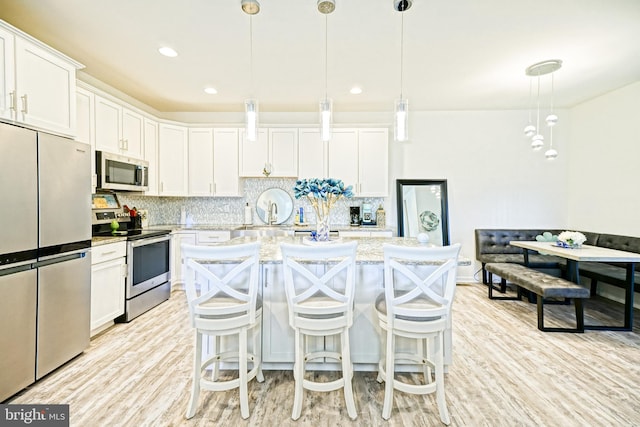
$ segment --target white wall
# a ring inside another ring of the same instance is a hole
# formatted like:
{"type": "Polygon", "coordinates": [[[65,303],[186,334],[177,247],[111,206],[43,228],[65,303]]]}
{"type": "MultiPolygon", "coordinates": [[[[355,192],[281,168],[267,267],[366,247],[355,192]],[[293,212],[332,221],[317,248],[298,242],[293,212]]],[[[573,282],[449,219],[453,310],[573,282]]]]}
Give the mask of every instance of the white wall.
{"type": "Polygon", "coordinates": [[[388,215],[390,222],[396,223],[395,192],[395,179],[447,179],[449,208],[449,222],[451,242],[462,242],[462,255],[473,261],[473,266],[459,269],[459,281],[477,280],[476,273],[480,267],[475,261],[475,247],[474,228],[562,228],[566,223],[566,195],[567,143],[569,124],[566,112],[559,111],[560,121],[555,132],[554,143],[561,155],[554,161],[545,160],[543,151],[533,152],[522,132],[527,120],[527,111],[456,111],[452,112],[415,112],[410,117],[410,143],[390,143],[390,173],[393,183],[390,200],[393,205],[388,215]]]}
{"type": "Polygon", "coordinates": [[[640,182],[640,81],[581,104],[572,109],[571,155],[569,181],[568,214],[569,222],[574,228],[599,232],[636,236],[640,237],[640,193],[638,189],[640,182]]]}

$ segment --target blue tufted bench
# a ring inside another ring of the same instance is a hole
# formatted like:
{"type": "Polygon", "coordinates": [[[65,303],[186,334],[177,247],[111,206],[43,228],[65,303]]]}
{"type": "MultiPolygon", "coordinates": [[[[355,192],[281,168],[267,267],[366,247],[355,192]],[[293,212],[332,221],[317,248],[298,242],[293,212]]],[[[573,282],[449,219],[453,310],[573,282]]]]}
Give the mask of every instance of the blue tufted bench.
{"type": "Polygon", "coordinates": [[[510,282],[517,286],[517,297],[493,297],[493,286],[488,285],[488,295],[490,299],[521,299],[521,289],[525,289],[537,295],[537,305],[538,329],[547,332],[584,332],[584,315],[582,299],[590,297],[590,290],[567,280],[544,273],[516,263],[487,263],[485,267],[490,285],[493,279],[493,273],[501,277],[501,282],[506,288],[506,281],[510,282]],[[575,308],[576,328],[544,327],[544,302],[545,298],[558,298],[573,299],[575,308]]]}

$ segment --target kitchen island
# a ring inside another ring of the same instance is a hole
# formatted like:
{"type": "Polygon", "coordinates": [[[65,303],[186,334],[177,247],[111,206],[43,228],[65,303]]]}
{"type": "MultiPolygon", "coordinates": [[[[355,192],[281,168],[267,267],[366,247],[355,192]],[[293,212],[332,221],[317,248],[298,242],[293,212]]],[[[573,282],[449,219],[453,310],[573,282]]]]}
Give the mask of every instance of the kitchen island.
{"type": "MultiPolygon", "coordinates": [[[[356,261],[358,265],[354,307],[354,323],[350,332],[351,354],[355,370],[377,371],[377,365],[380,358],[380,342],[378,334],[378,322],[373,305],[377,296],[383,292],[384,263],[383,258],[383,244],[388,243],[410,246],[422,246],[415,238],[345,238],[340,239],[345,242],[354,240],[358,242],[356,261]]],[[[291,369],[294,359],[294,334],[288,323],[288,311],[283,278],[280,243],[306,244],[303,237],[260,237],[261,282],[263,306],[262,339],[262,356],[264,369],[291,369]]],[[[451,328],[449,327],[445,337],[445,367],[451,363],[451,328]]],[[[332,352],[338,342],[330,337],[315,343],[332,352]]],[[[256,237],[238,237],[230,240],[222,244],[231,245],[255,241],[256,237]]],[[[311,365],[316,369],[335,370],[339,366],[328,364],[311,365]]],[[[470,265],[470,260],[461,258],[458,265],[470,265]]],[[[398,347],[413,345],[398,339],[398,347]]]]}

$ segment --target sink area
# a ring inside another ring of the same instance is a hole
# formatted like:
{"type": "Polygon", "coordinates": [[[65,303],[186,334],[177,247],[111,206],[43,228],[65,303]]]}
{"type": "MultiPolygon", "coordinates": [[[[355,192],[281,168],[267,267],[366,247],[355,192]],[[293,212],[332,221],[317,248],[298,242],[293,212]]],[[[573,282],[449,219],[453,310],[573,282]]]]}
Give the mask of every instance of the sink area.
{"type": "Polygon", "coordinates": [[[294,232],[293,228],[286,226],[252,225],[248,225],[231,231],[231,237],[270,237],[293,236],[294,232]]]}

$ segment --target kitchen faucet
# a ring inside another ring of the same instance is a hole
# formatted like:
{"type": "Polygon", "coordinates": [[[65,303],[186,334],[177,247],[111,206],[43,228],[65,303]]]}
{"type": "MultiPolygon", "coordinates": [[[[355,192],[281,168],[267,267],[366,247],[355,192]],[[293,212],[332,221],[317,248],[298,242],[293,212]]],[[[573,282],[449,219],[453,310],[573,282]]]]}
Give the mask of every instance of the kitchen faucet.
{"type": "Polygon", "coordinates": [[[269,206],[268,211],[268,224],[271,225],[275,223],[277,223],[277,215],[278,213],[277,204],[274,203],[270,201],[268,205],[269,206]]]}

